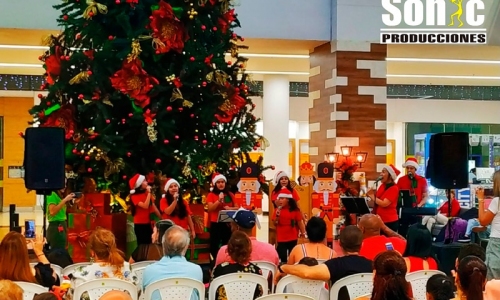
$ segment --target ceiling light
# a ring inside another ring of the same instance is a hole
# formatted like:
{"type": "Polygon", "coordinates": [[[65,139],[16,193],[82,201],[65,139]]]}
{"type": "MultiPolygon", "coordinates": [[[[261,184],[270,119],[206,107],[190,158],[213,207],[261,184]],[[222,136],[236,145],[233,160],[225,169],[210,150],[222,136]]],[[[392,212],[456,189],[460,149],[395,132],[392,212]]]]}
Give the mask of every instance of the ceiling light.
{"type": "Polygon", "coordinates": [[[284,72],[278,71],[250,71],[248,70],[244,73],[251,74],[272,75],[296,75],[309,76],[309,72],[290,72],[282,71],[284,72]]]}
{"type": "MultiPolygon", "coordinates": [[[[243,53],[239,53],[239,56],[246,57],[265,58],[280,58],[299,59],[309,59],[310,57],[309,55],[289,54],[271,54],[243,53]]],[[[230,53],[225,54],[230,56],[230,53]]]]}
{"type": "Polygon", "coordinates": [[[41,46],[23,45],[6,45],[0,44],[0,49],[18,49],[37,50],[47,50],[50,48],[46,46],[41,46]]]}
{"type": "Polygon", "coordinates": [[[395,78],[436,78],[457,79],[467,79],[486,80],[500,80],[500,76],[469,76],[441,75],[421,75],[399,74],[388,74],[385,76],[395,78]]]}
{"type": "Polygon", "coordinates": [[[496,60],[477,60],[455,59],[443,59],[421,58],[386,58],[386,61],[407,62],[419,62],[440,63],[464,63],[485,64],[500,64],[500,61],[496,60]]]}
{"type": "Polygon", "coordinates": [[[32,64],[14,63],[0,63],[0,67],[13,67],[30,68],[41,68],[44,67],[40,64],[32,64]]]}

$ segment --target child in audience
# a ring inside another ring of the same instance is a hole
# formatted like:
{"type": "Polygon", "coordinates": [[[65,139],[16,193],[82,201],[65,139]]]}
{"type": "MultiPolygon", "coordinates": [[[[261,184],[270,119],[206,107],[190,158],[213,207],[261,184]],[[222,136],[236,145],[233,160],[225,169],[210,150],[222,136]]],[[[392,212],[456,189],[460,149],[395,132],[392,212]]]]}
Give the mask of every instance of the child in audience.
{"type": "Polygon", "coordinates": [[[452,281],[446,275],[437,274],[430,277],[427,282],[426,287],[426,300],[449,300],[455,298],[454,291],[454,285],[452,281]]]}

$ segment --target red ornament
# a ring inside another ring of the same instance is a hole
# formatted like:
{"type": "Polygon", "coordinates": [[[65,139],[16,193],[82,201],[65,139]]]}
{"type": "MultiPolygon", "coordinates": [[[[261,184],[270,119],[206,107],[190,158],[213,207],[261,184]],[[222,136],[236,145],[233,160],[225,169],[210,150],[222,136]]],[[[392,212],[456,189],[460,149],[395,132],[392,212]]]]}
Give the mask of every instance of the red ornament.
{"type": "Polygon", "coordinates": [[[69,17],[67,16],[69,15],[64,15],[63,18],[64,21],[67,21],[69,17]]]}
{"type": "Polygon", "coordinates": [[[82,100],[83,98],[84,100],[84,95],[83,94],[79,94],[78,97],[78,99],[82,100]]]}
{"type": "Polygon", "coordinates": [[[79,33],[78,32],[75,36],[76,39],[80,39],[81,38],[81,34],[79,33]]]}
{"type": "Polygon", "coordinates": [[[90,77],[92,74],[93,74],[91,70],[88,70],[87,73],[90,77]]]}
{"type": "Polygon", "coordinates": [[[232,65],[232,61],[227,61],[227,65],[230,66],[232,65]]]}
{"type": "Polygon", "coordinates": [[[44,96],[41,94],[39,94],[36,96],[40,99],[44,96]]]}
{"type": "Polygon", "coordinates": [[[178,109],[179,112],[182,112],[183,110],[182,106],[181,108],[180,106],[178,109]]]}
{"type": "Polygon", "coordinates": [[[204,25],[202,25],[201,28],[202,30],[206,30],[206,26],[204,25]]]}
{"type": "Polygon", "coordinates": [[[254,146],[253,149],[254,151],[258,149],[258,147],[254,146]]]}
{"type": "Polygon", "coordinates": [[[89,156],[85,156],[85,158],[83,158],[87,161],[90,161],[90,157],[89,156]]]}
{"type": "Polygon", "coordinates": [[[73,154],[77,154],[78,153],[77,149],[74,148],[72,151],[73,154]]]}
{"type": "Polygon", "coordinates": [[[125,124],[126,123],[126,119],[122,119],[122,124],[125,124]]]}
{"type": "Polygon", "coordinates": [[[177,135],[174,136],[175,139],[179,139],[179,136],[177,135]]]}
{"type": "Polygon", "coordinates": [[[70,60],[70,56],[65,56],[65,60],[68,61],[70,60]]]}
{"type": "Polygon", "coordinates": [[[156,164],[160,164],[161,163],[161,159],[157,158],[155,161],[156,164]]]}
{"type": "Polygon", "coordinates": [[[127,156],[130,157],[131,157],[132,153],[131,155],[131,152],[127,152],[127,156]]]}
{"type": "Polygon", "coordinates": [[[68,134],[69,133],[71,135],[75,134],[74,133],[74,131],[73,130],[69,130],[68,134]]]}
{"type": "Polygon", "coordinates": [[[133,113],[129,113],[128,115],[129,117],[133,117],[133,113]]]}
{"type": "Polygon", "coordinates": [[[215,25],[212,29],[213,31],[217,31],[217,27],[215,25]]]}
{"type": "Polygon", "coordinates": [[[120,0],[116,0],[115,2],[117,5],[122,3],[121,2],[120,0]]]}
{"type": "Polygon", "coordinates": [[[260,147],[260,143],[258,141],[255,145],[256,147],[260,147]]]}
{"type": "Polygon", "coordinates": [[[195,57],[190,57],[190,61],[194,62],[195,61],[195,57]]]}
{"type": "Polygon", "coordinates": [[[198,136],[194,136],[194,138],[197,142],[198,139],[198,136]]]}
{"type": "Polygon", "coordinates": [[[48,100],[46,103],[47,106],[50,106],[51,104],[50,100],[49,102],[48,100]]]}
{"type": "Polygon", "coordinates": [[[216,122],[212,122],[212,126],[214,127],[218,124],[216,122]]]}
{"type": "Polygon", "coordinates": [[[206,145],[208,143],[207,140],[203,140],[202,143],[204,145],[206,145]]]}
{"type": "Polygon", "coordinates": [[[94,13],[92,11],[88,13],[89,17],[93,17],[94,15],[94,13]]]}
{"type": "Polygon", "coordinates": [[[110,35],[109,37],[108,35],[108,40],[112,41],[113,39],[114,41],[114,36],[110,35]]]}
{"type": "Polygon", "coordinates": [[[192,181],[193,184],[197,184],[198,182],[199,181],[195,178],[193,178],[192,181]]]}
{"type": "Polygon", "coordinates": [[[125,180],[128,178],[126,177],[128,176],[124,175],[121,177],[125,180]]]}
{"type": "Polygon", "coordinates": [[[203,81],[205,82],[202,82],[202,86],[205,87],[207,86],[207,82],[203,81]]]}
{"type": "Polygon", "coordinates": [[[165,109],[169,112],[172,111],[172,107],[170,106],[169,106],[165,109]]]}
{"type": "Polygon", "coordinates": [[[38,60],[42,61],[43,60],[43,56],[39,56],[38,59],[38,60]]]}
{"type": "Polygon", "coordinates": [[[23,132],[19,132],[18,134],[20,137],[24,137],[24,133],[23,132]]]}
{"type": "Polygon", "coordinates": [[[246,40],[242,37],[239,39],[242,41],[246,40]]]}
{"type": "Polygon", "coordinates": [[[164,141],[164,144],[168,144],[169,142],[168,138],[167,140],[166,138],[164,141]]]}
{"type": "Polygon", "coordinates": [[[274,165],[270,167],[272,168],[270,169],[275,170],[275,166],[274,165]]]}
{"type": "Polygon", "coordinates": [[[190,117],[193,118],[196,116],[194,114],[190,114],[190,117]]]}
{"type": "Polygon", "coordinates": [[[203,168],[202,164],[201,166],[200,164],[198,167],[199,170],[202,170],[203,168]]]}
{"type": "Polygon", "coordinates": [[[108,124],[110,124],[111,120],[110,119],[106,119],[105,123],[106,122],[108,124]]]}
{"type": "Polygon", "coordinates": [[[223,146],[220,144],[217,145],[218,149],[219,149],[223,146]]]}
{"type": "Polygon", "coordinates": [[[92,168],[88,168],[87,170],[89,174],[90,173],[93,171],[92,168]]]}

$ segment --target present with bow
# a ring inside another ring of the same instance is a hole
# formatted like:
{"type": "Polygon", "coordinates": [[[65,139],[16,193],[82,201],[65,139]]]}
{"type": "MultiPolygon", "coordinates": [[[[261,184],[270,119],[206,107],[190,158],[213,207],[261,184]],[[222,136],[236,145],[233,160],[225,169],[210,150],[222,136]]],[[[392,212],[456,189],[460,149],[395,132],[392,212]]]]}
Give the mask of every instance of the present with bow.
{"type": "Polygon", "coordinates": [[[69,213],[68,216],[68,251],[74,262],[85,262],[89,260],[89,255],[87,247],[87,243],[91,233],[95,229],[95,225],[93,219],[91,215],[84,213],[69,213]]]}
{"type": "Polygon", "coordinates": [[[116,214],[102,215],[95,219],[93,223],[94,228],[100,227],[111,231],[114,235],[116,240],[117,248],[125,253],[127,249],[127,214],[123,213],[114,213],[116,214]]]}
{"type": "Polygon", "coordinates": [[[83,200],[84,202],[84,206],[87,211],[91,210],[95,210],[99,216],[110,215],[111,213],[111,193],[86,193],[83,200]]]}

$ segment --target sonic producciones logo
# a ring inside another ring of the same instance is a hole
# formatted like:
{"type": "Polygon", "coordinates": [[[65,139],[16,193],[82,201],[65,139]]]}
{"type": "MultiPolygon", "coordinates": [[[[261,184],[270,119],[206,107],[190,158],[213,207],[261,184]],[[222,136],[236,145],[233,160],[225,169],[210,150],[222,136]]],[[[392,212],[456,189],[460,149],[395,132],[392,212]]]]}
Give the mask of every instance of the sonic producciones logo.
{"type": "Polygon", "coordinates": [[[386,27],[380,30],[380,43],[385,44],[487,44],[487,34],[486,29],[481,27],[485,25],[485,5],[484,0],[382,0],[382,6],[387,13],[382,14],[382,20],[386,27]]]}

